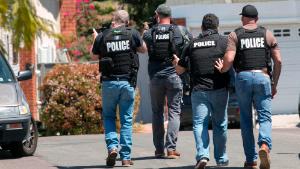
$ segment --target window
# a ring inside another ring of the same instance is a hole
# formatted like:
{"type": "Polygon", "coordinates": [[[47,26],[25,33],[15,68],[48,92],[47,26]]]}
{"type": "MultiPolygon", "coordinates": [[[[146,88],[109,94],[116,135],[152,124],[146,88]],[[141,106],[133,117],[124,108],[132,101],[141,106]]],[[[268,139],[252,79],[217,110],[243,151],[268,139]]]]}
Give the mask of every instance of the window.
{"type": "Polygon", "coordinates": [[[4,57],[0,54],[0,83],[5,83],[14,82],[13,74],[12,73],[9,67],[7,62],[6,62],[4,57]]]}
{"type": "Polygon", "coordinates": [[[281,29],[277,29],[273,30],[274,34],[275,37],[281,37],[281,29]]]}
{"type": "MultiPolygon", "coordinates": [[[[290,35],[290,29],[274,29],[273,32],[275,37],[289,37],[290,35]]],[[[300,35],[300,32],[299,33],[300,35]]]]}
{"type": "Polygon", "coordinates": [[[290,29],[283,29],[283,35],[284,37],[289,36],[290,36],[290,29]]]}

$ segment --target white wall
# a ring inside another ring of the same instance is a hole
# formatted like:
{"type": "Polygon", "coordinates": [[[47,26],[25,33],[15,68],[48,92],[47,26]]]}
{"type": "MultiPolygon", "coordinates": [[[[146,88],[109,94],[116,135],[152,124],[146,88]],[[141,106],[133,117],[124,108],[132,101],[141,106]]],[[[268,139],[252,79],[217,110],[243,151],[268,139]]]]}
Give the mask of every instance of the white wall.
{"type": "MultiPolygon", "coordinates": [[[[275,29],[283,29],[287,28],[291,30],[291,37],[277,37],[281,51],[283,62],[282,74],[279,83],[278,90],[278,94],[273,101],[273,114],[290,113],[294,113],[298,111],[298,101],[300,90],[300,59],[299,55],[300,51],[300,38],[299,34],[300,24],[300,1],[296,0],[288,0],[284,1],[261,2],[251,3],[257,7],[259,14],[259,23],[272,31],[275,29]]],[[[177,5],[171,5],[173,18],[180,18],[185,17],[187,22],[187,27],[189,27],[195,37],[198,35],[200,31],[201,23],[203,16],[208,13],[214,13],[220,18],[220,32],[231,31],[241,25],[239,12],[240,13],[243,6],[248,3],[231,3],[203,4],[197,3],[199,4],[177,5]]]]}
{"type": "Polygon", "coordinates": [[[137,85],[140,91],[140,95],[141,97],[139,113],[136,120],[139,121],[143,121],[144,123],[148,123],[152,121],[152,113],[151,102],[149,85],[150,83],[148,73],[148,60],[149,58],[147,54],[140,54],[139,52],[139,60],[140,66],[138,74],[137,85]]]}
{"type": "MultiPolygon", "coordinates": [[[[59,0],[33,0],[34,5],[35,5],[38,16],[44,19],[50,24],[51,24],[51,28],[54,32],[59,33],[60,31],[59,9],[59,0]]],[[[56,58],[56,48],[57,40],[42,33],[37,38],[36,48],[37,58],[37,63],[51,63],[55,62],[56,58]]]]}

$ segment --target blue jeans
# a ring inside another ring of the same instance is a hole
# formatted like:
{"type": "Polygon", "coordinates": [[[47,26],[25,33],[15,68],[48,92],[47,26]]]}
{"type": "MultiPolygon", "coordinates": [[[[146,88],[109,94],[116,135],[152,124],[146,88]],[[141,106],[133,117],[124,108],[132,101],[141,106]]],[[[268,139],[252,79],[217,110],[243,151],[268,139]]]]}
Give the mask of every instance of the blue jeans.
{"type": "Polygon", "coordinates": [[[226,151],[227,131],[228,120],[227,119],[228,92],[225,88],[209,91],[193,91],[191,96],[193,116],[193,129],[196,145],[197,154],[196,155],[196,160],[198,161],[204,158],[210,159],[209,152],[209,138],[208,127],[211,115],[213,131],[214,157],[217,163],[227,162],[228,160],[226,151]]]}
{"type": "Polygon", "coordinates": [[[165,147],[168,151],[176,150],[176,145],[177,139],[180,123],[181,103],[182,97],[182,83],[180,78],[176,73],[166,78],[154,77],[151,79],[150,86],[150,90],[152,110],[153,114],[152,118],[153,140],[156,151],[163,152],[165,147]],[[165,97],[167,97],[168,113],[168,124],[166,138],[166,142],[164,146],[164,136],[165,132],[164,127],[164,113],[165,97]]]}
{"type": "Polygon", "coordinates": [[[272,148],[271,137],[272,122],[271,115],[271,91],[270,78],[266,75],[260,72],[249,72],[245,71],[237,74],[236,81],[236,92],[240,108],[240,119],[241,129],[243,141],[244,152],[246,156],[246,162],[252,162],[257,160],[257,153],[255,148],[255,144],[253,132],[252,113],[252,106],[253,104],[258,114],[259,129],[258,144],[260,147],[264,142],[268,145],[270,149],[272,148]]]}
{"type": "Polygon", "coordinates": [[[134,88],[130,86],[129,82],[125,81],[103,81],[102,86],[102,100],[103,114],[105,133],[105,139],[108,150],[114,149],[118,149],[119,143],[116,130],[116,113],[117,105],[119,105],[119,111],[121,127],[120,132],[120,144],[121,148],[120,153],[119,151],[122,160],[131,160],[132,134],[132,119],[133,115],[134,99],[135,93],[134,88]]]}

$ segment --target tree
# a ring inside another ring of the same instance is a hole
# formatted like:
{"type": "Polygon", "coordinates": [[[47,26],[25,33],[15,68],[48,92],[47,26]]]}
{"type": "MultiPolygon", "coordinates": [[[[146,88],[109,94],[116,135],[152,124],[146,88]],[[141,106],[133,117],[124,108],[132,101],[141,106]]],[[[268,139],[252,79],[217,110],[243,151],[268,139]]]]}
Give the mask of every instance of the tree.
{"type": "MultiPolygon", "coordinates": [[[[35,37],[39,32],[43,32],[50,36],[59,37],[58,35],[53,32],[50,28],[50,24],[41,18],[37,16],[36,11],[30,0],[0,0],[0,26],[6,30],[11,31],[12,35],[12,42],[14,46],[16,46],[17,51],[21,43],[24,43],[24,46],[28,48],[31,47],[35,39],[35,37]]],[[[4,47],[0,42],[0,49],[4,47]]]]}
{"type": "Polygon", "coordinates": [[[91,55],[90,50],[92,46],[93,40],[92,32],[93,34],[92,28],[102,28],[109,23],[111,23],[112,13],[114,11],[117,9],[118,5],[116,2],[109,0],[102,0],[98,2],[97,1],[83,0],[77,0],[76,9],[76,16],[75,18],[77,23],[76,28],[76,35],[77,36],[73,37],[71,45],[69,49],[69,53],[71,57],[72,61],[78,62],[93,61],[99,60],[98,58],[91,55]]]}
{"type": "Polygon", "coordinates": [[[122,3],[128,4],[128,11],[130,15],[132,20],[136,22],[137,27],[141,28],[144,22],[149,20],[150,17],[154,16],[154,11],[156,10],[157,6],[166,2],[166,0],[120,0],[121,4],[122,3]]]}

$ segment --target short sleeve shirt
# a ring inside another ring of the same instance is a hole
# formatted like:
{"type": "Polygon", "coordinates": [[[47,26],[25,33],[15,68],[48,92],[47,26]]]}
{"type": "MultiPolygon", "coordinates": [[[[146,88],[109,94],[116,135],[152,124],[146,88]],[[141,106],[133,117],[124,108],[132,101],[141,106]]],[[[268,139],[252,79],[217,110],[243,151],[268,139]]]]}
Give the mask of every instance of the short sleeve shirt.
{"type": "MultiPolygon", "coordinates": [[[[223,74],[217,71],[216,70],[214,74],[205,75],[196,77],[190,77],[193,78],[197,78],[191,80],[195,83],[196,81],[196,84],[192,84],[195,85],[192,90],[214,90],[223,88],[228,86],[229,84],[229,76],[227,73],[223,74]]],[[[178,64],[179,65],[184,68],[188,69],[189,61],[190,61],[189,57],[192,57],[190,51],[191,53],[190,46],[193,44],[191,43],[185,47],[182,54],[181,58],[178,64]]],[[[220,51],[221,50],[223,54],[225,54],[227,46],[227,38],[218,34],[213,34],[209,36],[213,36],[220,39],[217,42],[220,47],[220,51]]]]}

